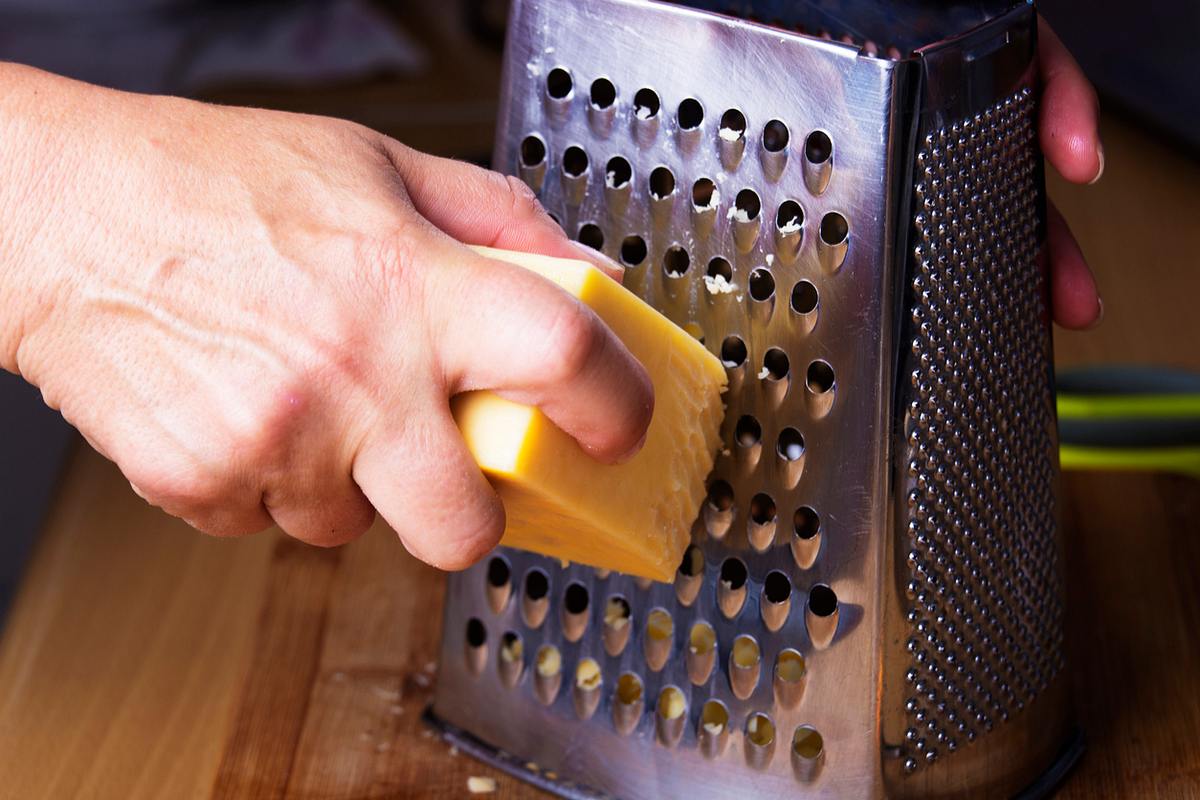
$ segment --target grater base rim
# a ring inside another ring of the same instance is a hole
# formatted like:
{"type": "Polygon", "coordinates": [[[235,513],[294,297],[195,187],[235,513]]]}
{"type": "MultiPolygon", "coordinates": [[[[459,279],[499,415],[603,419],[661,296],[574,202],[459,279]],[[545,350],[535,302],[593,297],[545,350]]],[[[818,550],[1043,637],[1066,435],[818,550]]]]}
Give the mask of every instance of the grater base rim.
{"type": "MultiPolygon", "coordinates": [[[[466,731],[438,717],[430,704],[424,711],[422,719],[439,733],[443,739],[474,759],[545,791],[568,800],[595,800],[608,796],[574,784],[547,778],[543,773],[529,769],[519,759],[490,745],[466,731]]],[[[1053,796],[1076,766],[1086,751],[1086,742],[1082,730],[1075,727],[1055,760],[1025,788],[1013,796],[1013,800],[1039,800],[1053,796]]]]}
{"type": "Polygon", "coordinates": [[[474,759],[545,791],[568,800],[599,800],[608,796],[570,782],[549,779],[544,773],[527,768],[523,761],[490,745],[472,734],[438,717],[429,704],[422,715],[422,719],[439,733],[443,739],[474,759]]]}

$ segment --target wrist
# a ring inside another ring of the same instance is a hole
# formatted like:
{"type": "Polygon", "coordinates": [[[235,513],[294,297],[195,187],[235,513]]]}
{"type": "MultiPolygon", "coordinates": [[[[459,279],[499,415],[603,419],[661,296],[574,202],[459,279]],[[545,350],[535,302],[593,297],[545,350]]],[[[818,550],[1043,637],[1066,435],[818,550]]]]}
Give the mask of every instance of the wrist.
{"type": "Polygon", "coordinates": [[[83,113],[76,96],[86,86],[19,65],[0,62],[0,84],[6,88],[0,95],[0,368],[29,376],[21,362],[22,344],[48,320],[65,290],[64,265],[47,243],[62,243],[65,228],[70,224],[65,210],[72,202],[68,175],[73,171],[64,129],[70,125],[70,116],[83,113]]]}

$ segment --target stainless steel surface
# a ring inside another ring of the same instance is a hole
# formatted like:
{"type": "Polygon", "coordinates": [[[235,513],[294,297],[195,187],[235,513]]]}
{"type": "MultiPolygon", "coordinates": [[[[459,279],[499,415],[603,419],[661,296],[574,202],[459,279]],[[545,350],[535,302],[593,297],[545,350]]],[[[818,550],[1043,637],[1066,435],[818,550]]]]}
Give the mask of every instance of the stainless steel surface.
{"type": "Polygon", "coordinates": [[[1037,404],[1049,392],[1048,341],[1032,254],[1036,246],[1041,168],[1028,136],[1029,99],[1019,91],[1032,63],[1031,10],[1019,9],[966,39],[969,51],[945,43],[907,60],[875,58],[852,46],[647,0],[518,0],[512,10],[495,165],[525,178],[568,232],[627,264],[626,284],[706,343],[730,371],[725,443],[673,587],[510,550],[450,580],[436,716],[497,748],[563,777],[560,789],[632,797],[826,796],[861,797],[977,789],[995,794],[1014,792],[1051,762],[1065,718],[1051,658],[1031,654],[1058,641],[1053,516],[1053,438],[1029,432],[1053,424],[1052,410],[1037,404]],[[935,337],[911,356],[912,280],[927,280],[908,246],[938,247],[942,231],[929,215],[909,217],[916,131],[945,122],[950,137],[956,105],[926,99],[958,96],[933,82],[959,69],[970,75],[972,101],[1000,102],[979,150],[957,146],[921,156],[938,160],[916,201],[945,188],[959,217],[948,252],[969,238],[977,263],[966,286],[953,266],[936,273],[941,293],[925,312],[987,331],[955,348],[935,337]],[[929,442],[906,440],[911,357],[935,385],[960,373],[998,381],[994,395],[926,392],[984,428],[1004,429],[985,454],[992,479],[971,489],[934,459],[927,480],[901,472],[911,446],[945,450],[934,425],[929,442]],[[1013,611],[1020,620],[947,625],[936,609],[908,618],[910,581],[929,578],[934,595],[946,564],[939,549],[919,552],[923,572],[907,561],[908,492],[932,482],[949,494],[931,499],[946,520],[937,546],[954,556],[985,539],[989,621],[1013,611]],[[940,733],[967,709],[927,695],[950,668],[934,642],[907,649],[915,631],[951,637],[967,659],[987,647],[986,688],[1008,705],[991,720],[922,769],[940,733]],[[521,670],[475,655],[480,626],[496,650],[519,637],[525,658],[552,646],[562,665],[553,675],[542,674],[540,656],[521,670]],[[986,520],[957,527],[946,503],[985,495],[986,520]],[[932,671],[915,705],[903,678],[914,663],[932,671]],[[1010,682],[1013,698],[991,681],[1017,663],[1027,683],[1010,682]],[[906,739],[908,728],[933,720],[929,733],[906,739]],[[945,175],[967,175],[954,195],[945,175]],[[998,40],[993,28],[1017,31],[998,40]]]}

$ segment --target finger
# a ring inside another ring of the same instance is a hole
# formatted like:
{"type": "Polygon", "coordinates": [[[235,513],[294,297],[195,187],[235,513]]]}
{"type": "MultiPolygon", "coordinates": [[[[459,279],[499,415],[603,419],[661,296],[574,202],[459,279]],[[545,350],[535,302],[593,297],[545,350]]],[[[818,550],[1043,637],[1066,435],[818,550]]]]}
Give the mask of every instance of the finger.
{"type": "Polygon", "coordinates": [[[1075,183],[1086,183],[1098,180],[1104,169],[1104,158],[1098,130],[1098,101],[1095,91],[1077,63],[1046,21],[1039,17],[1038,52],[1042,84],[1039,129],[1040,144],[1045,156],[1064,178],[1075,183]]]}
{"type": "Polygon", "coordinates": [[[622,267],[598,251],[570,239],[546,212],[531,189],[518,178],[503,175],[464,162],[425,155],[391,142],[393,161],[401,173],[412,203],[419,213],[450,236],[465,243],[588,261],[619,282],[624,272],[622,267]]]}
{"type": "Polygon", "coordinates": [[[370,527],[375,517],[375,510],[349,473],[335,477],[322,476],[296,483],[294,478],[286,488],[274,490],[264,496],[263,505],[279,527],[292,537],[313,545],[325,547],[341,545],[358,538],[370,527]]]}
{"type": "MultiPolygon", "coordinates": [[[[450,249],[443,257],[443,267],[430,283],[436,293],[459,300],[449,311],[434,321],[442,370],[450,394],[476,389],[492,389],[515,401],[538,406],[555,424],[576,439],[585,451],[601,461],[619,461],[633,454],[642,444],[653,411],[653,387],[644,369],[614,333],[588,307],[546,279],[517,266],[485,258],[451,242],[450,249]]],[[[427,307],[441,309],[447,306],[426,300],[427,307]]]]}
{"type": "Polygon", "coordinates": [[[1102,317],[1103,308],[1093,275],[1078,244],[1061,214],[1053,204],[1048,204],[1047,213],[1051,292],[1054,320],[1060,325],[1069,329],[1086,329],[1098,323],[1102,317]]]}
{"type": "Polygon", "coordinates": [[[218,488],[196,477],[178,479],[165,474],[158,476],[141,476],[137,479],[130,478],[131,489],[142,499],[172,516],[178,517],[197,530],[216,537],[236,537],[250,535],[270,528],[275,523],[262,504],[260,494],[251,491],[235,492],[226,487],[218,488]]]}
{"type": "Polygon", "coordinates": [[[383,420],[359,450],[354,460],[353,477],[367,498],[398,535],[408,551],[421,560],[443,570],[464,569],[477,561],[498,544],[506,523],[503,506],[466,447],[448,409],[445,398],[432,394],[424,400],[435,411],[419,416],[397,414],[387,428],[383,420]]]}

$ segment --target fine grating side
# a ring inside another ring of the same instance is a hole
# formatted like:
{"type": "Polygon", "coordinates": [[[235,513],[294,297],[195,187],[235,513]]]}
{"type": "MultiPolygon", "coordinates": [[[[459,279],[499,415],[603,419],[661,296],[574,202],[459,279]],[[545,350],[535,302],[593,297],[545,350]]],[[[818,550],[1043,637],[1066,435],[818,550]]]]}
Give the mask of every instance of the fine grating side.
{"type": "Polygon", "coordinates": [[[917,155],[914,272],[911,284],[908,329],[911,333],[906,414],[908,611],[905,770],[910,772],[972,743],[1023,709],[1062,668],[1062,607],[1059,587],[1055,515],[1056,447],[1047,316],[1042,271],[1038,261],[1038,176],[1032,91],[1026,88],[969,119],[927,135],[917,155]]]}

